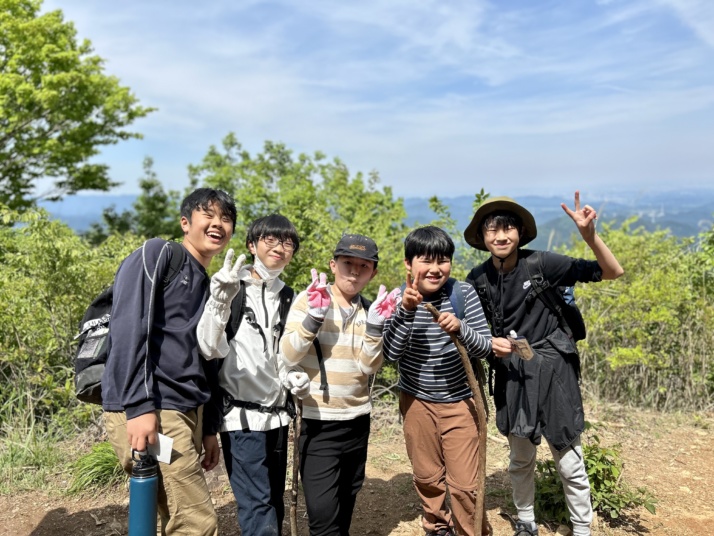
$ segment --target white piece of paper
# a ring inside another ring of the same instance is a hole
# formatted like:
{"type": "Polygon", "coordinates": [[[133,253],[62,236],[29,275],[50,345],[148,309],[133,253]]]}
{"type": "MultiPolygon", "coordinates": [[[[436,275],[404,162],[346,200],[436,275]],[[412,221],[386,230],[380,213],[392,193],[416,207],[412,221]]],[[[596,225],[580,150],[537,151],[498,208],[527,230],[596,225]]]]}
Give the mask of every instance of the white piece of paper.
{"type": "Polygon", "coordinates": [[[158,437],[159,440],[157,444],[148,446],[148,453],[154,457],[160,462],[170,464],[171,462],[171,455],[173,443],[173,439],[160,433],[159,432],[158,437]]]}

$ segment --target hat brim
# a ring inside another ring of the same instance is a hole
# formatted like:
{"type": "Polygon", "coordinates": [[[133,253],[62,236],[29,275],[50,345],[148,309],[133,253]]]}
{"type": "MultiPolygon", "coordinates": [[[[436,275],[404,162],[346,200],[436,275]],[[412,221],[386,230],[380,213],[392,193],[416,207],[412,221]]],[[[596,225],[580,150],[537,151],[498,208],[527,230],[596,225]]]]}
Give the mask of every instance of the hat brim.
{"type": "Polygon", "coordinates": [[[476,249],[484,251],[488,250],[479,231],[485,218],[491,213],[499,211],[507,211],[512,212],[520,217],[523,223],[523,229],[520,235],[519,247],[524,245],[535,239],[537,235],[537,229],[534,217],[529,211],[509,198],[494,198],[483,203],[476,211],[470,223],[464,232],[464,237],[467,243],[476,249]]]}

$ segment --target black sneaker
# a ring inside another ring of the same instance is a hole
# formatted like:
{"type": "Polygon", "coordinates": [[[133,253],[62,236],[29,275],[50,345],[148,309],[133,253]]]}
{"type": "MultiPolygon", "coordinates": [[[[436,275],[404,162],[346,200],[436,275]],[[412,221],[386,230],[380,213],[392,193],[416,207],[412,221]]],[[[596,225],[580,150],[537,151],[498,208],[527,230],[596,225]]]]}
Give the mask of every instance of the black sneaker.
{"type": "Polygon", "coordinates": [[[451,529],[447,528],[443,528],[433,531],[427,531],[425,536],[455,536],[451,529]]]}
{"type": "Polygon", "coordinates": [[[516,523],[514,536],[538,536],[538,525],[534,522],[528,522],[518,521],[516,523]]]}

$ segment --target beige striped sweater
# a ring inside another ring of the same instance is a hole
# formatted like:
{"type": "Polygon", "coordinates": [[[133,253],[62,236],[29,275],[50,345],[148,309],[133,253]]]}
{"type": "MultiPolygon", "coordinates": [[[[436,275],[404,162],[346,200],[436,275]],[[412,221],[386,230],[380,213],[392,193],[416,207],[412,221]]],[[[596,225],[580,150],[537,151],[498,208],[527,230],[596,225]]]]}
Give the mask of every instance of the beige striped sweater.
{"type": "Polygon", "coordinates": [[[349,420],[371,412],[371,406],[368,383],[369,375],[377,372],[383,361],[382,346],[382,328],[366,324],[367,314],[358,297],[353,300],[351,313],[344,319],[339,306],[333,299],[323,322],[318,322],[307,314],[307,294],[304,290],[294,300],[287,319],[286,329],[281,340],[281,355],[288,366],[300,365],[310,377],[310,393],[303,401],[303,418],[331,421],[349,420]],[[321,347],[328,385],[327,391],[320,391],[321,376],[315,347],[312,341],[317,337],[321,347]]]}

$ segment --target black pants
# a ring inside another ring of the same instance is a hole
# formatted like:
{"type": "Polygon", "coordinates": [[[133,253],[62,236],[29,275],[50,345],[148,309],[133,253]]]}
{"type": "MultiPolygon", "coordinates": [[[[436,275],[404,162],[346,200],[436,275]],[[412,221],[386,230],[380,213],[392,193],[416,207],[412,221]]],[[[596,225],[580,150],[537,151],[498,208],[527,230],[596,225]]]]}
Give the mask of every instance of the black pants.
{"type": "Polygon", "coordinates": [[[323,421],[303,418],[300,439],[300,470],[307,509],[311,536],[349,536],[349,530],[356,497],[364,482],[370,424],[370,415],[365,415],[346,421],[323,421]]]}

